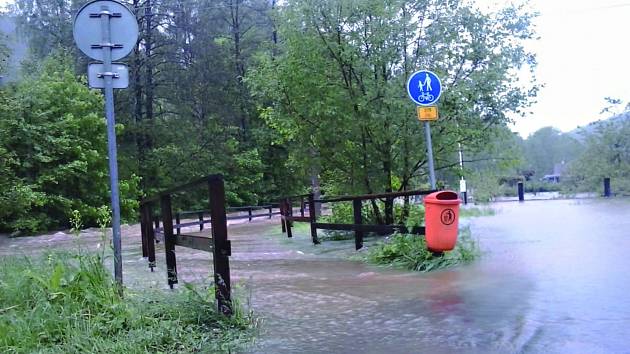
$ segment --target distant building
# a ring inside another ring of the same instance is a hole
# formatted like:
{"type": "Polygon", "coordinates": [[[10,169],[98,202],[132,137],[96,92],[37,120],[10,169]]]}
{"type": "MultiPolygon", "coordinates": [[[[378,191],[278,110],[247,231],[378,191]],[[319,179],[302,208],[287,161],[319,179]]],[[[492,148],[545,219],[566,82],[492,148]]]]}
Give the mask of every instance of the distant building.
{"type": "Polygon", "coordinates": [[[566,165],[564,161],[561,162],[554,165],[553,173],[551,174],[546,175],[541,178],[541,181],[553,183],[559,183],[562,176],[566,168],[566,165]]]}
{"type": "Polygon", "coordinates": [[[549,175],[545,175],[541,180],[541,181],[553,183],[559,183],[560,181],[560,177],[562,176],[555,174],[551,174],[549,175]]]}

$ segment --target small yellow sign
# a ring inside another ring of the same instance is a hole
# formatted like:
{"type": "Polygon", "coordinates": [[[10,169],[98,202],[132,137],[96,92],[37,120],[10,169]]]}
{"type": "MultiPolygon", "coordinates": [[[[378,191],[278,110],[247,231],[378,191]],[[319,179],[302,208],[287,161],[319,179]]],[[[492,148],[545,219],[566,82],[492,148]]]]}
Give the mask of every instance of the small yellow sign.
{"type": "Polygon", "coordinates": [[[421,121],[434,121],[438,120],[438,108],[435,106],[429,106],[425,107],[421,106],[418,106],[417,109],[418,119],[421,121]]]}

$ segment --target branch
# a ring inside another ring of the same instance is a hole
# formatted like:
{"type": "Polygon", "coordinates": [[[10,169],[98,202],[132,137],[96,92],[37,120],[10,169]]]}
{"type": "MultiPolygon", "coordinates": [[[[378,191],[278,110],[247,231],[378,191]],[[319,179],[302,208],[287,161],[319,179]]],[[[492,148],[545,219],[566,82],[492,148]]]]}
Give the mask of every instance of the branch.
{"type": "MultiPolygon", "coordinates": [[[[511,158],[491,157],[487,158],[482,158],[470,160],[463,160],[463,162],[468,163],[478,162],[487,161],[494,161],[499,160],[503,161],[508,160],[512,160],[511,158]]],[[[450,168],[456,166],[460,164],[460,162],[459,161],[454,163],[446,165],[436,168],[436,170],[440,170],[450,168]]]]}

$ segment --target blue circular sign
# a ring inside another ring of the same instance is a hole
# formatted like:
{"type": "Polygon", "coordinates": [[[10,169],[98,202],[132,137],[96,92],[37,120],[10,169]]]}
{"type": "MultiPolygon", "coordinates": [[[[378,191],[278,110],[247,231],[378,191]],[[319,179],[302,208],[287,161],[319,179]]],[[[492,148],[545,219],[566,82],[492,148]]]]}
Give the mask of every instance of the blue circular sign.
{"type": "Polygon", "coordinates": [[[410,98],[417,104],[423,106],[427,106],[435,104],[440,97],[442,89],[440,80],[437,75],[430,71],[424,70],[420,70],[411,75],[407,84],[407,90],[410,98]]]}

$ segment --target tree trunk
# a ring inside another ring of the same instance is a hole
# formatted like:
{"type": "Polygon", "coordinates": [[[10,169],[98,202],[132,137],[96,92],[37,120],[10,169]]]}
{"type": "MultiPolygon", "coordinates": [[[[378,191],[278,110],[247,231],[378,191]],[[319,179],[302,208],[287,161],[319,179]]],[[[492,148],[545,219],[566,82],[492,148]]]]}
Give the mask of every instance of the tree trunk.
{"type": "Polygon", "coordinates": [[[241,0],[229,0],[230,14],[230,21],[233,43],[233,56],[236,78],[236,82],[240,98],[237,105],[239,119],[239,123],[241,130],[241,137],[242,141],[248,141],[248,125],[245,107],[243,103],[245,100],[246,92],[243,80],[245,72],[244,62],[242,56],[241,39],[242,41],[241,24],[241,0]]]}
{"type": "MultiPolygon", "coordinates": [[[[146,133],[148,129],[143,125],[143,88],[141,71],[142,69],[142,54],[139,40],[134,49],[134,57],[133,64],[131,68],[132,74],[133,102],[133,116],[136,129],[134,135],[138,157],[137,160],[137,168],[138,174],[141,178],[141,189],[146,192],[148,189],[148,175],[146,168],[147,153],[151,147],[151,141],[150,136],[146,133]]],[[[140,6],[140,0],[134,0],[133,5],[134,12],[138,18],[142,9],[140,6]]]]}
{"type": "Polygon", "coordinates": [[[153,75],[152,52],[153,43],[152,32],[152,9],[151,0],[146,0],[145,15],[146,20],[145,35],[145,74],[146,78],[145,91],[145,107],[146,117],[148,120],[152,120],[154,115],[153,108],[154,99],[153,90],[153,75]]]}
{"type": "MultiPolygon", "coordinates": [[[[149,130],[146,124],[152,124],[154,117],[153,102],[154,104],[154,83],[153,78],[154,70],[152,60],[153,41],[152,32],[152,0],[146,0],[145,7],[145,21],[144,46],[145,52],[144,59],[145,79],[144,92],[145,96],[144,105],[144,121],[142,126],[143,146],[142,155],[144,167],[142,174],[142,178],[145,191],[149,188],[153,187],[157,187],[157,182],[154,174],[146,164],[146,154],[153,146],[153,142],[150,135],[144,132],[149,130]]],[[[141,114],[142,112],[141,108],[135,107],[141,114]]]]}
{"type": "MultiPolygon", "coordinates": [[[[362,168],[364,175],[363,177],[367,193],[372,195],[373,191],[370,182],[369,176],[367,171],[367,167],[369,164],[367,150],[367,145],[366,134],[363,128],[362,130],[361,135],[362,140],[362,144],[363,164],[362,168]]],[[[371,200],[371,202],[373,213],[375,219],[378,224],[383,224],[383,219],[381,215],[380,210],[376,201],[377,200],[371,200]]]]}
{"type": "MultiPolygon", "coordinates": [[[[316,149],[312,146],[310,151],[311,157],[311,168],[310,172],[311,176],[311,188],[314,195],[314,199],[319,200],[321,197],[320,183],[319,176],[320,171],[318,155],[316,149]]],[[[309,208],[314,207],[316,216],[320,216],[321,212],[322,204],[317,201],[314,206],[309,206],[309,208]]]]}
{"type": "MultiPolygon", "coordinates": [[[[394,224],[394,199],[390,198],[386,198],[384,207],[385,211],[385,223],[389,225],[394,224]]],[[[385,191],[389,193],[393,192],[392,188],[391,177],[392,177],[391,164],[391,159],[388,155],[383,163],[383,167],[386,178],[386,186],[385,191]]]]}

